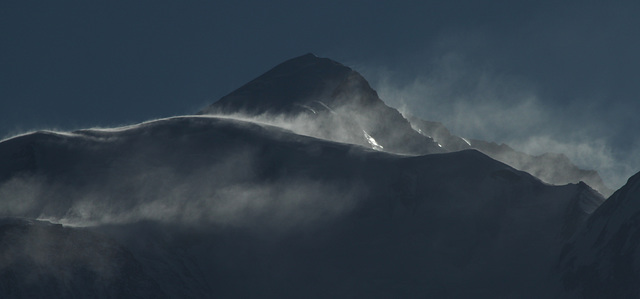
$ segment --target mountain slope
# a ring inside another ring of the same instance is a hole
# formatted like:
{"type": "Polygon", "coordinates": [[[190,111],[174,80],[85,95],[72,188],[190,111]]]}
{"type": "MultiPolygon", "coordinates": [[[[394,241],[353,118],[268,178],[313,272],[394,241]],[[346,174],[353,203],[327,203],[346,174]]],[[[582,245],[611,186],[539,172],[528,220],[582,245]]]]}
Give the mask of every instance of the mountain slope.
{"type": "Polygon", "coordinates": [[[252,117],[262,116],[264,120],[273,122],[273,118],[285,118],[284,122],[295,123],[291,128],[301,133],[331,140],[381,148],[389,152],[413,154],[421,154],[442,152],[441,148],[429,138],[421,135],[414,131],[408,121],[396,110],[387,106],[359,73],[341,64],[326,58],[319,58],[312,54],[307,54],[282,63],[202,110],[200,114],[239,114],[252,117]]]}
{"type": "Polygon", "coordinates": [[[517,169],[529,172],[546,182],[558,185],[583,181],[606,196],[613,193],[603,182],[597,172],[580,169],[562,155],[546,154],[539,156],[533,156],[516,151],[509,147],[479,140],[466,140],[452,134],[440,123],[422,120],[413,116],[403,116],[395,109],[387,106],[359,73],[335,61],[307,54],[282,63],[202,110],[200,114],[230,115],[252,119],[288,128],[297,133],[340,142],[363,145],[386,152],[409,154],[424,154],[473,149],[479,150],[493,158],[517,169]]]}
{"type": "Polygon", "coordinates": [[[131,265],[139,263],[150,280],[167,296],[254,297],[350,297],[499,296],[546,295],[551,291],[539,285],[554,285],[551,267],[563,242],[590,212],[585,203],[600,197],[585,185],[551,186],[473,150],[413,157],[394,155],[356,146],[307,137],[269,125],[220,117],[173,117],[119,129],[78,131],[70,133],[38,132],[0,142],[0,159],[3,166],[0,185],[0,214],[45,219],[59,223],[86,226],[88,230],[111,237],[132,253],[131,265]]]}
{"type": "Polygon", "coordinates": [[[85,229],[77,229],[52,224],[48,222],[16,218],[0,218],[0,295],[4,298],[76,298],[80,297],[107,298],[141,297],[146,298],[166,298],[166,296],[143,269],[140,264],[127,249],[101,234],[97,234],[85,229]]]}
{"type": "Polygon", "coordinates": [[[481,142],[464,140],[445,131],[426,132],[383,103],[364,78],[351,69],[328,59],[305,55],[283,63],[203,110],[201,115],[166,118],[120,128],[79,130],[72,132],[39,131],[0,141],[0,216],[7,220],[0,221],[1,275],[7,279],[0,287],[0,297],[46,294],[55,297],[212,297],[352,297],[367,298],[412,297],[550,297],[568,281],[583,283],[569,272],[553,272],[562,247],[569,240],[581,240],[586,221],[605,199],[584,183],[552,186],[466,146],[481,142]],[[96,270],[106,267],[120,273],[107,279],[96,270]],[[61,261],[53,264],[42,263],[42,255],[61,261]]]}
{"type": "Polygon", "coordinates": [[[536,156],[527,154],[516,150],[505,144],[498,145],[497,143],[474,139],[466,139],[453,135],[449,131],[442,123],[423,120],[413,116],[407,116],[413,127],[419,132],[424,135],[432,138],[446,149],[451,151],[455,151],[467,149],[477,149],[492,158],[507,164],[515,168],[529,173],[548,183],[560,185],[583,181],[606,197],[611,195],[613,191],[605,185],[597,171],[581,169],[575,165],[563,154],[558,154],[546,153],[536,156]]]}
{"type": "Polygon", "coordinates": [[[563,280],[566,296],[572,295],[577,297],[590,298],[637,298],[640,294],[640,232],[640,172],[629,179],[628,182],[595,211],[581,230],[564,248],[559,265],[559,270],[563,275],[563,280]]]}

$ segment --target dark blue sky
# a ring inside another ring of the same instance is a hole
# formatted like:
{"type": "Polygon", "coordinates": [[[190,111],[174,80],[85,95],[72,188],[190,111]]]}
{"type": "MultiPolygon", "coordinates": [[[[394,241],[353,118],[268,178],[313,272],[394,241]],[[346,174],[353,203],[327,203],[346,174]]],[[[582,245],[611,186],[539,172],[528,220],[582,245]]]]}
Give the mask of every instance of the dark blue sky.
{"type": "MultiPolygon", "coordinates": [[[[382,94],[395,99],[382,99],[396,106],[403,105],[417,115],[444,122],[458,134],[520,144],[521,148],[535,151],[547,144],[554,150],[583,151],[569,154],[583,164],[592,163],[602,172],[628,174],[639,170],[640,121],[636,114],[640,108],[640,38],[640,9],[636,2],[484,1],[394,1],[372,3],[368,1],[21,1],[5,0],[0,3],[0,137],[42,127],[65,129],[125,124],[161,117],[192,113],[287,59],[310,52],[342,62],[362,72],[382,94]],[[595,150],[601,157],[598,163],[582,157],[595,150]],[[464,119],[484,119],[491,124],[464,123],[464,119]],[[502,113],[481,114],[492,109],[502,109],[502,113]],[[525,118],[525,126],[510,125],[525,118]],[[539,138],[535,143],[524,141],[531,136],[539,138]]],[[[621,178],[610,178],[617,185],[621,178]]]]}

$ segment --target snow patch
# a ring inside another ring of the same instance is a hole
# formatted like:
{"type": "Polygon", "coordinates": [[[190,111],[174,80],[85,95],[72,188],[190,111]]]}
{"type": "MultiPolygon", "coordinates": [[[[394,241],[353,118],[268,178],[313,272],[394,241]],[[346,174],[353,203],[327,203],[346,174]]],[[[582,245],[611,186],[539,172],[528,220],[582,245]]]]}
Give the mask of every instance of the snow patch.
{"type": "MultiPolygon", "coordinates": [[[[409,122],[410,125],[412,129],[422,135],[426,136],[427,135],[423,133],[423,131],[411,122],[409,122]]],[[[427,137],[429,137],[428,135],[427,137]]],[[[404,115],[403,116],[404,118],[404,115]]]]}
{"type": "Polygon", "coordinates": [[[462,137],[460,137],[462,140],[470,146],[471,146],[471,143],[466,139],[462,137]]]}
{"type": "Polygon", "coordinates": [[[371,145],[374,150],[383,150],[383,146],[379,145],[375,139],[371,136],[364,130],[363,131],[364,135],[369,144],[371,145]]]}

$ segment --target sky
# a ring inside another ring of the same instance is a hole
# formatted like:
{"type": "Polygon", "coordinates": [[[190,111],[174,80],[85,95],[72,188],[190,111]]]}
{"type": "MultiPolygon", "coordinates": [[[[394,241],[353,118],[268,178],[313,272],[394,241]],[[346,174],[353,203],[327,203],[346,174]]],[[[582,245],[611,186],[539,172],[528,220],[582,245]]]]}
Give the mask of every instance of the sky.
{"type": "Polygon", "coordinates": [[[507,143],[520,150],[536,154],[546,151],[563,152],[583,168],[596,168],[613,188],[619,187],[633,173],[640,171],[640,118],[635,116],[640,109],[640,17],[640,5],[635,1],[334,1],[54,1],[4,0],[0,2],[0,138],[36,129],[68,130],[88,127],[130,124],[155,118],[194,113],[283,61],[309,52],[336,60],[361,72],[389,105],[423,118],[442,122],[459,136],[507,143]]]}

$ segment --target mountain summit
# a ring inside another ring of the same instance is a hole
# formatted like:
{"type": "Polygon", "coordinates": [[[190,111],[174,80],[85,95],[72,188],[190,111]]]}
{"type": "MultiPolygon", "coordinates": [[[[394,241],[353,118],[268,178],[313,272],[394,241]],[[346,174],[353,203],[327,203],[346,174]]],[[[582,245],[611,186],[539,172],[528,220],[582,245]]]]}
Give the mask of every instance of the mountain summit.
{"type": "Polygon", "coordinates": [[[267,113],[290,113],[303,111],[312,113],[323,106],[336,107],[348,104],[353,105],[374,106],[385,105],[367,81],[357,72],[331,59],[318,57],[313,54],[307,54],[289,60],[282,63],[219,100],[203,110],[202,114],[221,113],[232,113],[240,111],[247,114],[252,115],[267,113]]]}
{"type": "Polygon", "coordinates": [[[266,121],[271,121],[275,118],[285,118],[287,122],[297,122],[301,124],[291,127],[301,133],[331,140],[362,145],[394,153],[413,154],[422,154],[444,152],[442,148],[432,139],[413,130],[410,123],[395,109],[388,106],[383,102],[362,75],[348,67],[327,58],[319,58],[311,53],[286,61],[217,101],[200,112],[200,114],[239,114],[252,117],[260,116],[266,121]]]}
{"type": "Polygon", "coordinates": [[[305,109],[305,106],[316,106],[313,102],[322,101],[328,105],[334,105],[338,90],[338,86],[347,81],[351,75],[351,81],[358,81],[364,83],[368,89],[372,91],[364,79],[351,69],[339,63],[327,58],[320,58],[310,53],[290,60],[280,64],[262,75],[222,98],[203,110],[201,114],[224,113],[234,113],[239,111],[251,115],[267,113],[285,113],[298,112],[305,109]]]}

